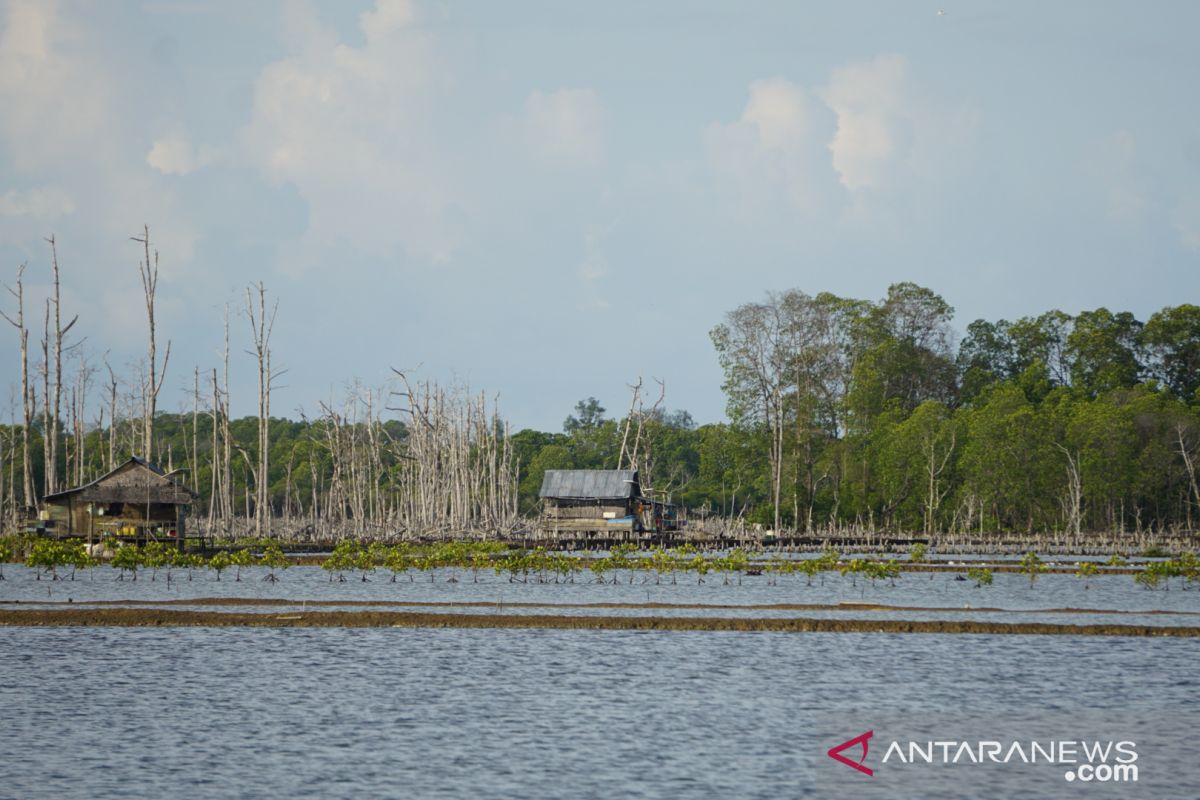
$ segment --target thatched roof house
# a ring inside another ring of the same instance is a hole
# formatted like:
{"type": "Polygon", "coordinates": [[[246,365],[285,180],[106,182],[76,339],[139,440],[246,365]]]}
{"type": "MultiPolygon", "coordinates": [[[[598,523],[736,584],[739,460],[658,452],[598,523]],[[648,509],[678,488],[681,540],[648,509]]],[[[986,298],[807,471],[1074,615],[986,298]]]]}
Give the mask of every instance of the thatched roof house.
{"type": "Polygon", "coordinates": [[[90,541],[102,535],[131,536],[141,540],[157,538],[174,538],[183,541],[185,510],[199,495],[178,481],[173,473],[167,473],[157,465],[135,456],[106,474],[87,484],[45,496],[43,500],[57,533],[87,537],[90,541]]]}

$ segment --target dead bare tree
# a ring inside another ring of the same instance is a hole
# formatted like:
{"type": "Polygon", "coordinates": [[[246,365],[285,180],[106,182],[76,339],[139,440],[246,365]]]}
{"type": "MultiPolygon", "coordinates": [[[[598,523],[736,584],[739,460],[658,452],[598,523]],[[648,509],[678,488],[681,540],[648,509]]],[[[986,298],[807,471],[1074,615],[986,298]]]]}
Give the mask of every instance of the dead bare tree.
{"type": "Polygon", "coordinates": [[[637,383],[628,387],[631,389],[631,404],[625,420],[622,437],[622,441],[617,466],[617,470],[624,469],[625,458],[630,430],[636,411],[640,404],[641,400],[640,394],[643,383],[641,376],[639,376],[637,383]]]}
{"type": "Polygon", "coordinates": [[[143,389],[143,454],[146,459],[153,460],[153,429],[158,397],[164,381],[169,360],[171,344],[168,340],[160,372],[157,358],[155,305],[158,277],[159,255],[156,249],[151,262],[151,249],[148,225],[144,225],[142,237],[131,237],[131,240],[143,244],[144,252],[144,260],[139,263],[139,267],[148,319],[148,333],[147,374],[143,389]]]}
{"type": "Polygon", "coordinates": [[[245,307],[253,338],[254,350],[251,354],[257,357],[258,380],[258,465],[255,471],[255,535],[261,537],[270,524],[271,506],[269,469],[270,441],[269,429],[270,419],[270,395],[275,379],[284,374],[285,370],[274,370],[271,365],[270,339],[278,308],[277,300],[268,313],[266,305],[266,290],[262,281],[246,288],[245,307]]]}
{"type": "Polygon", "coordinates": [[[115,468],[115,461],[118,415],[118,400],[119,382],[113,369],[105,356],[104,363],[109,375],[109,415],[110,419],[109,428],[107,460],[107,470],[110,471],[115,468]]]}
{"type": "Polygon", "coordinates": [[[15,318],[2,311],[0,313],[18,331],[21,367],[21,386],[23,415],[22,422],[23,496],[23,506],[28,507],[36,506],[36,496],[34,491],[30,441],[35,405],[32,386],[29,381],[28,358],[28,330],[25,325],[24,316],[24,298],[23,275],[27,264],[23,264],[18,268],[15,287],[4,286],[17,301],[17,309],[15,318]]]}
{"type": "Polygon", "coordinates": [[[466,389],[448,391],[428,381],[414,386],[404,372],[393,370],[405,386],[392,394],[404,401],[404,406],[388,408],[406,415],[409,419],[406,439],[397,446],[400,497],[397,512],[401,522],[408,530],[441,534],[475,532],[487,535],[514,528],[517,518],[517,469],[506,428],[494,406],[489,414],[485,395],[472,396],[466,389]]]}
{"type": "Polygon", "coordinates": [[[59,450],[61,441],[62,399],[63,392],[62,365],[65,337],[78,321],[78,314],[64,326],[62,322],[60,270],[58,261],[55,236],[51,235],[44,240],[50,245],[52,258],[52,296],[47,300],[46,337],[43,341],[44,374],[43,395],[44,415],[46,424],[43,431],[46,468],[45,475],[45,493],[57,492],[59,486],[58,474],[59,450]],[[50,374],[49,351],[50,345],[49,312],[53,306],[53,395],[50,394],[50,374]]]}
{"type": "Polygon", "coordinates": [[[1197,472],[1191,446],[1187,440],[1187,435],[1190,431],[1188,426],[1181,422],[1176,425],[1175,432],[1178,451],[1184,463],[1189,481],[1192,500],[1187,503],[1187,524],[1189,529],[1193,528],[1192,506],[1200,507],[1200,483],[1197,479],[1197,472]]]}

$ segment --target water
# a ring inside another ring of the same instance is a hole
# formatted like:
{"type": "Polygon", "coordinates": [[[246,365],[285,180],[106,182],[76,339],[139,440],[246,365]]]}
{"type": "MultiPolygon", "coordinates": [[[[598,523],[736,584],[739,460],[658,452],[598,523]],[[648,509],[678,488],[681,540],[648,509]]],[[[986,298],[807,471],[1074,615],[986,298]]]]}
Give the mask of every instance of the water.
{"type": "Polygon", "coordinates": [[[1093,797],[1194,797],[1199,776],[1189,746],[1182,761],[1168,767],[1172,740],[1186,741],[1200,720],[1195,700],[1200,640],[1065,637],[585,631],[560,630],[0,628],[1,798],[353,797],[504,798],[1093,797]],[[1072,736],[1136,736],[1142,772],[1139,784],[1118,785],[1068,783],[1054,766],[924,769],[917,784],[905,784],[872,754],[878,773],[870,779],[826,758],[824,750],[873,726],[881,743],[885,729],[946,719],[986,737],[988,724],[1029,718],[1072,736]]]}
{"type": "MultiPolygon", "coordinates": [[[[433,575],[421,574],[391,582],[388,572],[376,572],[367,583],[348,573],[346,582],[332,582],[320,567],[295,567],[281,572],[278,583],[265,582],[262,568],[243,569],[243,580],[235,581],[231,570],[218,582],[211,572],[197,571],[190,582],[184,571],[175,570],[169,586],[161,569],[155,581],[144,571],[137,581],[117,580],[118,571],[105,566],[79,575],[75,581],[34,580],[34,571],[8,564],[0,589],[0,608],[21,604],[129,600],[181,600],[216,597],[345,602],[369,601],[390,603],[398,607],[424,602],[465,602],[557,604],[621,603],[657,603],[744,606],[752,605],[865,603],[943,609],[939,612],[883,612],[885,616],[913,619],[973,619],[1003,622],[1048,622],[1200,626],[1200,586],[1181,592],[1179,579],[1172,579],[1170,590],[1149,591],[1135,584],[1132,575],[1102,575],[1086,583],[1070,574],[1040,575],[1032,589],[1025,575],[998,572],[991,587],[976,588],[972,582],[956,580],[953,573],[904,573],[893,582],[856,580],[833,573],[811,583],[802,575],[781,576],[774,586],[768,576],[747,576],[726,585],[722,576],[710,573],[705,584],[698,584],[694,573],[681,573],[658,584],[649,573],[620,573],[617,584],[596,585],[588,574],[578,576],[575,583],[514,583],[489,571],[480,572],[477,583],[471,570],[435,570],[433,575]],[[1139,614],[1049,615],[1034,612],[1063,608],[1143,612],[1139,614]],[[1006,609],[1009,613],[976,611],[981,607],[1006,609]],[[1144,612],[1176,612],[1169,615],[1144,612]]],[[[782,612],[704,609],[656,610],[647,613],[704,616],[822,616],[809,609],[782,612]]],[[[842,608],[837,615],[872,618],[878,614],[842,608]]],[[[640,612],[621,609],[603,609],[592,613],[615,614],[640,612]]]]}

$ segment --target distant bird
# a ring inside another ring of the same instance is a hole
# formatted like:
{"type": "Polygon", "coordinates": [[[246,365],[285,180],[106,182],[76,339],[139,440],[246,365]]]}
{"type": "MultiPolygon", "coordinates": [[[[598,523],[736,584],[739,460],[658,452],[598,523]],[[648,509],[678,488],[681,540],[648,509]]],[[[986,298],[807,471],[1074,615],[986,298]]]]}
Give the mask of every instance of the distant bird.
{"type": "Polygon", "coordinates": [[[937,12],[938,17],[939,16],[944,16],[947,12],[943,9],[939,9],[937,12]]]}

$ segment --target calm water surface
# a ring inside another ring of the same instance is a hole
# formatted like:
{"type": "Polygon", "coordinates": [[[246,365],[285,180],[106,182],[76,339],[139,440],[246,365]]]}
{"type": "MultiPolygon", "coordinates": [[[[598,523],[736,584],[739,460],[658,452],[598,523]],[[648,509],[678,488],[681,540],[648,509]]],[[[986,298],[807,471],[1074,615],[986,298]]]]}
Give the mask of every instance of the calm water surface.
{"type": "Polygon", "coordinates": [[[1200,720],[1196,699],[1200,642],[1190,640],[1060,637],[509,630],[0,628],[0,797],[181,798],[213,797],[780,798],[805,797],[1196,797],[1199,776],[1192,757],[1165,767],[1171,741],[1188,740],[1200,720]],[[1137,736],[1143,776],[1136,787],[1069,784],[1055,768],[976,771],[971,767],[928,770],[914,789],[861,775],[828,760],[824,750],[873,726],[937,724],[930,720],[1005,721],[1026,716],[1070,728],[1071,736],[1137,736]]]}

